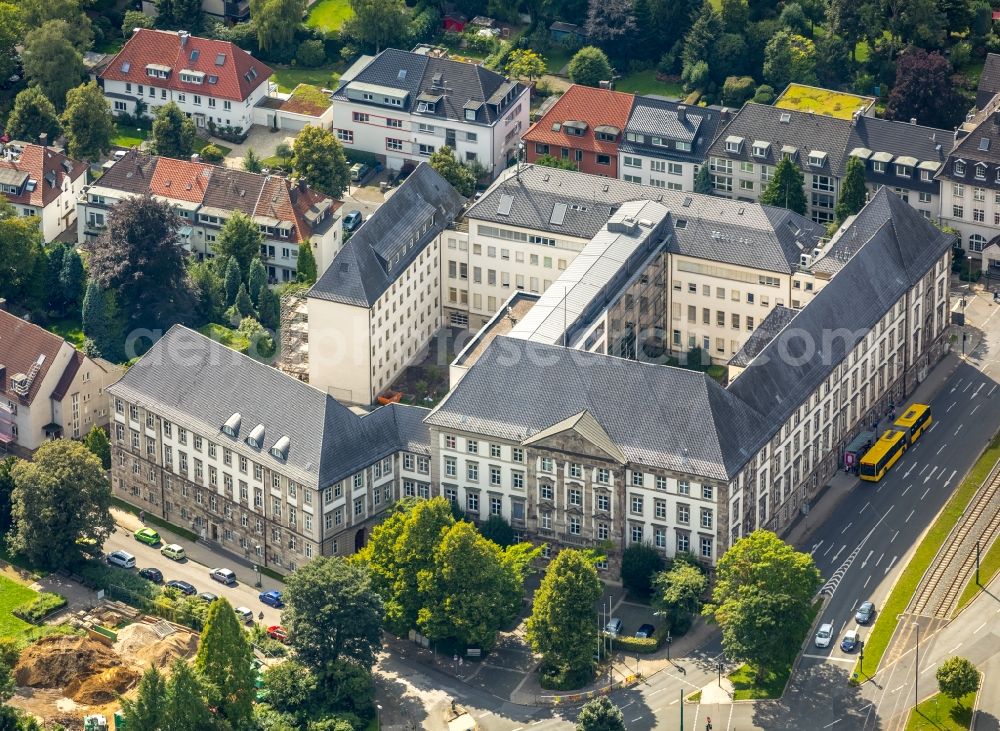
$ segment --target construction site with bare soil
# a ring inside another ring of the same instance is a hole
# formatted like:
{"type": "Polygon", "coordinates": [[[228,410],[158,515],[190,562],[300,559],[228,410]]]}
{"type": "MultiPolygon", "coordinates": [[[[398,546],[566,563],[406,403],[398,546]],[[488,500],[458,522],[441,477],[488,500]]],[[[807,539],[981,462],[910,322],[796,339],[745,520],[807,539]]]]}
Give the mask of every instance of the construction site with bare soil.
{"type": "Polygon", "coordinates": [[[14,669],[16,692],[10,703],[46,723],[58,722],[69,731],[83,730],[85,715],[100,714],[111,720],[120,706],[120,696],[129,694],[137,685],[143,672],[151,665],[168,672],[170,664],[177,658],[191,658],[197,650],[198,636],[186,628],[161,620],[142,619],[120,626],[130,618],[95,611],[96,616],[81,613],[71,618],[68,624],[84,634],[55,634],[44,637],[23,650],[14,669]]]}

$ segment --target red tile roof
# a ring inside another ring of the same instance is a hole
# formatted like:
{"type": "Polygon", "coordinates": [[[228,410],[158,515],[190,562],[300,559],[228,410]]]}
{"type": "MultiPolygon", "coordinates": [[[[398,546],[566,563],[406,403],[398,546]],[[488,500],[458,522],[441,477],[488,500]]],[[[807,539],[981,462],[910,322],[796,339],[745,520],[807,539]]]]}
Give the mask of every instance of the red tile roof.
{"type": "Polygon", "coordinates": [[[156,196],[177,199],[192,203],[200,203],[203,199],[213,169],[212,165],[163,157],[159,158],[149,184],[149,192],[156,196]]]}
{"type": "Polygon", "coordinates": [[[3,380],[0,384],[0,392],[13,402],[30,405],[37,395],[43,379],[54,362],[64,342],[62,338],[5,311],[0,310],[0,365],[5,366],[6,370],[3,380]],[[11,382],[14,375],[21,374],[29,375],[40,356],[44,356],[39,369],[32,381],[26,397],[17,394],[11,387],[11,382]]]}
{"type": "Polygon", "coordinates": [[[633,94],[577,85],[573,85],[563,95],[523,136],[525,141],[583,150],[602,154],[617,155],[618,142],[597,141],[594,130],[603,124],[616,127],[622,135],[630,114],[634,98],[633,94]],[[564,130],[563,124],[568,121],[586,122],[587,127],[582,136],[567,134],[564,130]],[[559,131],[552,130],[555,123],[560,125],[559,131]]]}
{"type": "Polygon", "coordinates": [[[272,73],[271,69],[242,49],[230,42],[191,36],[179,32],[147,29],[138,29],[100,75],[100,79],[128,82],[233,100],[245,100],[253,90],[265,82],[272,73]],[[181,69],[204,72],[205,80],[200,84],[181,81],[181,69]],[[147,67],[151,64],[170,67],[171,71],[166,79],[147,76],[147,67]],[[209,76],[217,77],[217,83],[209,83],[209,76]]]}
{"type": "Polygon", "coordinates": [[[64,182],[77,180],[88,169],[85,163],[72,160],[54,149],[33,144],[25,144],[19,159],[15,161],[0,159],[0,169],[12,170],[28,174],[30,180],[35,180],[34,190],[29,190],[30,184],[24,186],[20,195],[3,194],[9,201],[23,205],[29,205],[43,208],[60,196],[64,182]]]}

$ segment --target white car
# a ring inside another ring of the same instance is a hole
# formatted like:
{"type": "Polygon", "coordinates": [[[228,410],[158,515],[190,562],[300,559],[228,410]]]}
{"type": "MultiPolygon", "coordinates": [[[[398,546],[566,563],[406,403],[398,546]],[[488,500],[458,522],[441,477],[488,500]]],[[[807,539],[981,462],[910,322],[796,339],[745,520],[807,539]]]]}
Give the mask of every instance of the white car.
{"type": "Polygon", "coordinates": [[[135,556],[123,550],[117,550],[108,554],[106,560],[108,564],[114,565],[119,567],[128,569],[135,568],[136,564],[135,556]]]}
{"type": "Polygon", "coordinates": [[[244,606],[235,607],[235,612],[242,622],[246,624],[252,624],[254,620],[254,615],[251,609],[244,606]]]}
{"type": "Polygon", "coordinates": [[[825,648],[829,646],[833,635],[833,627],[831,623],[823,623],[819,629],[815,637],[815,646],[821,648],[825,648]]]}

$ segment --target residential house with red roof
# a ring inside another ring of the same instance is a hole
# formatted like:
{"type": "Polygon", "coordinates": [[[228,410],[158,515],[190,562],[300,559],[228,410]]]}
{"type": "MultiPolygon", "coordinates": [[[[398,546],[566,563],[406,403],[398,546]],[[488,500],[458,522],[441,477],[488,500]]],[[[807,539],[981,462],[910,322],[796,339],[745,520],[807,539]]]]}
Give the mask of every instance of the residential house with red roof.
{"type": "Polygon", "coordinates": [[[49,243],[74,225],[76,216],[75,202],[85,187],[87,164],[73,160],[53,148],[44,145],[12,143],[5,146],[0,145],[0,192],[12,205],[20,216],[38,216],[44,240],[49,243]]]}
{"type": "Polygon", "coordinates": [[[106,361],[85,356],[62,338],[6,311],[0,310],[0,454],[7,452],[26,457],[45,441],[58,438],[82,438],[95,426],[106,427],[109,422],[109,408],[105,390],[121,376],[121,369],[106,361]]]}
{"type": "Polygon", "coordinates": [[[181,220],[178,236],[183,247],[201,260],[214,257],[213,245],[226,220],[237,210],[256,221],[263,237],[262,260],[273,284],[296,279],[299,244],[310,242],[320,275],[341,248],[342,232],[339,210],[343,203],[311,188],[305,180],[292,181],[284,177],[258,174],[195,162],[155,156],[131,149],[78,197],[78,240],[82,242],[96,238],[104,228],[111,208],[122,199],[148,194],[170,204],[181,220]]]}
{"type": "Polygon", "coordinates": [[[157,107],[174,101],[201,128],[207,127],[210,120],[215,126],[246,130],[253,124],[253,108],[269,91],[270,68],[231,42],[193,36],[185,31],[141,29],[136,30],[121,50],[97,77],[114,114],[135,114],[137,101],[142,100],[145,116],[152,117],[157,107]]]}
{"type": "Polygon", "coordinates": [[[615,178],[618,174],[619,149],[633,105],[634,95],[605,89],[573,85],[563,95],[524,135],[528,162],[534,162],[545,155],[572,161],[583,172],[615,178]]]}

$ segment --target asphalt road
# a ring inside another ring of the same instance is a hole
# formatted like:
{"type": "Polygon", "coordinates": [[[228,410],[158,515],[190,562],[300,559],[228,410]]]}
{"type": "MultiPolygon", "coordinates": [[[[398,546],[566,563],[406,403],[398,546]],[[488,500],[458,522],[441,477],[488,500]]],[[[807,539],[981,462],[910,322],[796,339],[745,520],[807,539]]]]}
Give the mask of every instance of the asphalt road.
{"type": "Polygon", "coordinates": [[[249,570],[236,568],[237,584],[233,586],[226,586],[210,578],[209,573],[213,568],[234,568],[226,565],[223,558],[217,566],[206,566],[189,558],[179,562],[168,559],[159,553],[162,543],[152,547],[135,540],[130,532],[119,526],[115,532],[104,544],[105,554],[120,549],[128,552],[136,557],[137,569],[148,567],[158,568],[163,574],[165,582],[176,579],[189,582],[200,592],[205,591],[227,599],[234,607],[243,606],[251,609],[256,617],[264,613],[263,623],[268,626],[280,623],[280,611],[260,602],[258,597],[260,592],[270,588],[268,577],[263,577],[264,585],[262,590],[254,587],[255,577],[249,570]]]}

